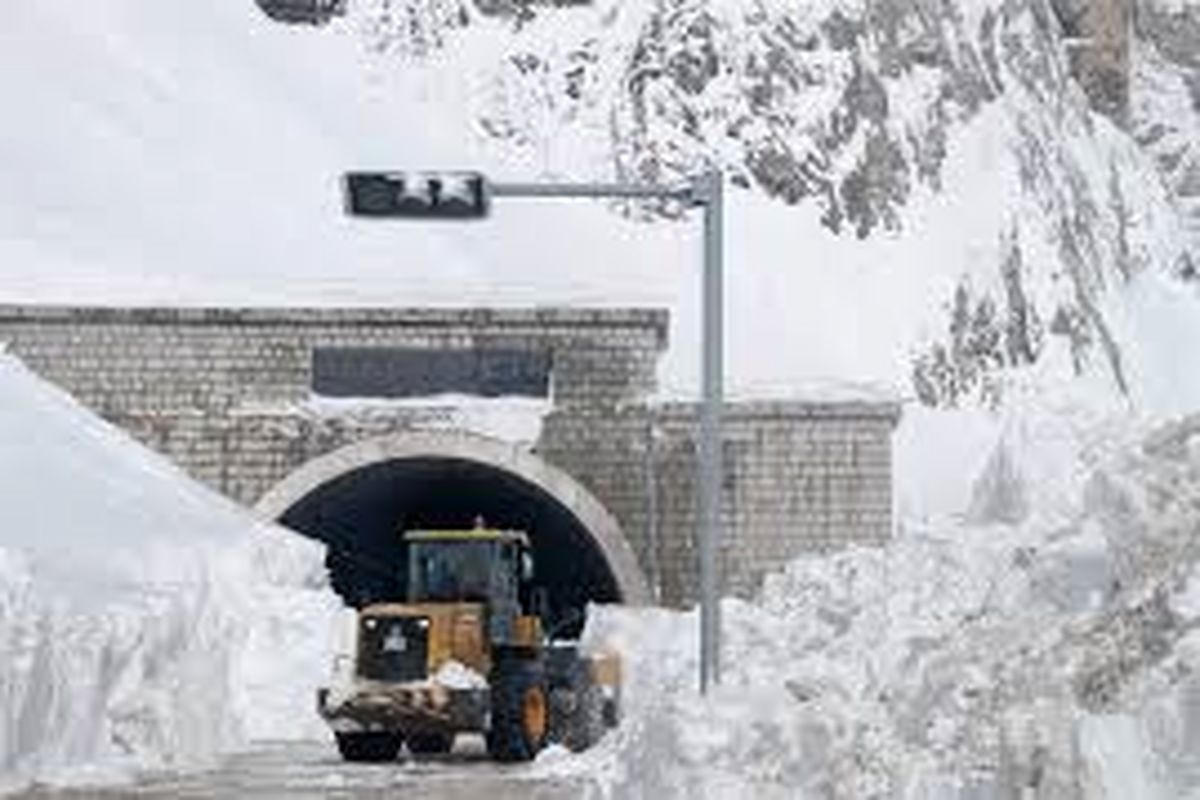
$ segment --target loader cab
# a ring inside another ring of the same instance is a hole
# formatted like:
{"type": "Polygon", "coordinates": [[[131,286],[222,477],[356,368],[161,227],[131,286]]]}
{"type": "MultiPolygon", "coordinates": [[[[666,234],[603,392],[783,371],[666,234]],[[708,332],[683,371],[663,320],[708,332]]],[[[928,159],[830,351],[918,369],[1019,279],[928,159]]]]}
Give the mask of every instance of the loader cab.
{"type": "Polygon", "coordinates": [[[497,595],[516,595],[532,581],[532,562],[527,537],[522,533],[481,530],[483,531],[409,532],[405,537],[409,549],[408,558],[409,567],[407,598],[408,602],[489,602],[499,599],[497,595]]]}
{"type": "Polygon", "coordinates": [[[516,628],[521,618],[530,615],[540,617],[544,611],[544,595],[533,588],[534,570],[528,537],[521,532],[484,529],[463,531],[410,531],[404,537],[408,550],[407,602],[414,604],[482,603],[486,609],[488,639],[494,644],[507,644],[519,638],[516,628]]]}

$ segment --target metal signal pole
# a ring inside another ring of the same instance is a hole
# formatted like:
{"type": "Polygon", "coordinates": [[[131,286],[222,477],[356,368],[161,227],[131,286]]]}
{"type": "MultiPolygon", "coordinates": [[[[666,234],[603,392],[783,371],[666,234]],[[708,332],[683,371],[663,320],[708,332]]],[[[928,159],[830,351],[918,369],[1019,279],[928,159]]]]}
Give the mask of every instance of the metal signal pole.
{"type": "Polygon", "coordinates": [[[709,683],[719,683],[720,674],[719,653],[720,612],[718,593],[719,578],[718,569],[723,458],[721,439],[721,414],[723,402],[723,187],[720,172],[710,172],[696,182],[704,207],[704,266],[702,300],[703,313],[701,434],[700,439],[700,544],[701,622],[701,691],[706,692],[709,683]]]}

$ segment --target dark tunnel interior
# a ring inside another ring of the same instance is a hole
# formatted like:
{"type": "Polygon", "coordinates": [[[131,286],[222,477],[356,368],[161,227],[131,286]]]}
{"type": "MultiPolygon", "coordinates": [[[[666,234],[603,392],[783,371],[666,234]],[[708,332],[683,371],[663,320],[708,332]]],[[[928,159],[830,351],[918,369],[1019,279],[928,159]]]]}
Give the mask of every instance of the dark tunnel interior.
{"type": "Polygon", "coordinates": [[[392,460],[353,471],[319,487],[290,508],[279,521],[290,528],[327,543],[331,585],[350,606],[359,607],[371,602],[404,599],[407,566],[401,533],[410,529],[469,529],[480,516],[488,527],[524,531],[529,535],[534,554],[534,584],[545,589],[549,603],[548,629],[558,627],[560,635],[577,635],[586,603],[620,601],[618,584],[599,547],[570,510],[542,489],[502,470],[474,462],[443,458],[392,460]]]}

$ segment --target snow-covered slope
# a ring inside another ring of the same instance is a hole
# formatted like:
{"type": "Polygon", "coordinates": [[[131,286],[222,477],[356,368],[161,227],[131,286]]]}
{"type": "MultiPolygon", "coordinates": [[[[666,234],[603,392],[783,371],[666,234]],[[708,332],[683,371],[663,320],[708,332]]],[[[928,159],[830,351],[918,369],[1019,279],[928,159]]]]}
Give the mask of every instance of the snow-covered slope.
{"type": "Polygon", "coordinates": [[[312,708],[311,691],[326,669],[340,603],[325,587],[320,548],[289,533],[257,524],[233,504],[203,488],[36,377],[10,357],[0,354],[0,489],[4,510],[0,549],[0,789],[30,780],[105,780],[137,768],[190,766],[244,742],[247,736],[288,738],[321,730],[312,708]]]}
{"type": "Polygon", "coordinates": [[[1054,16],[1041,0],[788,3],[776,0],[607,0],[561,6],[437,0],[357,0],[347,17],[321,29],[271,23],[250,0],[70,3],[49,0],[14,7],[0,36],[0,159],[8,176],[0,193],[0,296],[8,300],[194,303],[655,303],[675,309],[674,346],[663,378],[669,393],[695,388],[697,224],[671,220],[672,210],[507,203],[489,223],[455,226],[361,225],[341,218],[335,178],[345,168],[368,166],[478,166],[501,178],[567,177],[670,181],[711,162],[726,168],[733,183],[728,235],[730,383],[737,394],[797,394],[812,377],[878,382],[939,405],[996,401],[1013,371],[1056,378],[1081,373],[1105,393],[1153,406],[1196,407],[1200,386],[1181,384],[1178,342],[1195,336],[1196,287],[1179,280],[1183,245],[1177,216],[1150,162],[1128,136],[1091,114],[1067,74],[1054,16]],[[1151,378],[1164,366],[1172,378],[1165,390],[1151,378]]]}

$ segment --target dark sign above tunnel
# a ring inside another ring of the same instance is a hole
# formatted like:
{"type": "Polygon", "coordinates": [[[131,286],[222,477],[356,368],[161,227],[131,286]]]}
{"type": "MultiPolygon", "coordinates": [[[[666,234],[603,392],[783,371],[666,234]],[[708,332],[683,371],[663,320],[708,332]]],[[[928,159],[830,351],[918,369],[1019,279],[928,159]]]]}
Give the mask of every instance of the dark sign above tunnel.
{"type": "Polygon", "coordinates": [[[313,392],[328,397],[411,398],[453,393],[488,397],[511,396],[548,397],[550,389],[551,357],[547,351],[484,348],[473,349],[370,348],[317,347],[313,355],[313,392]]]}

